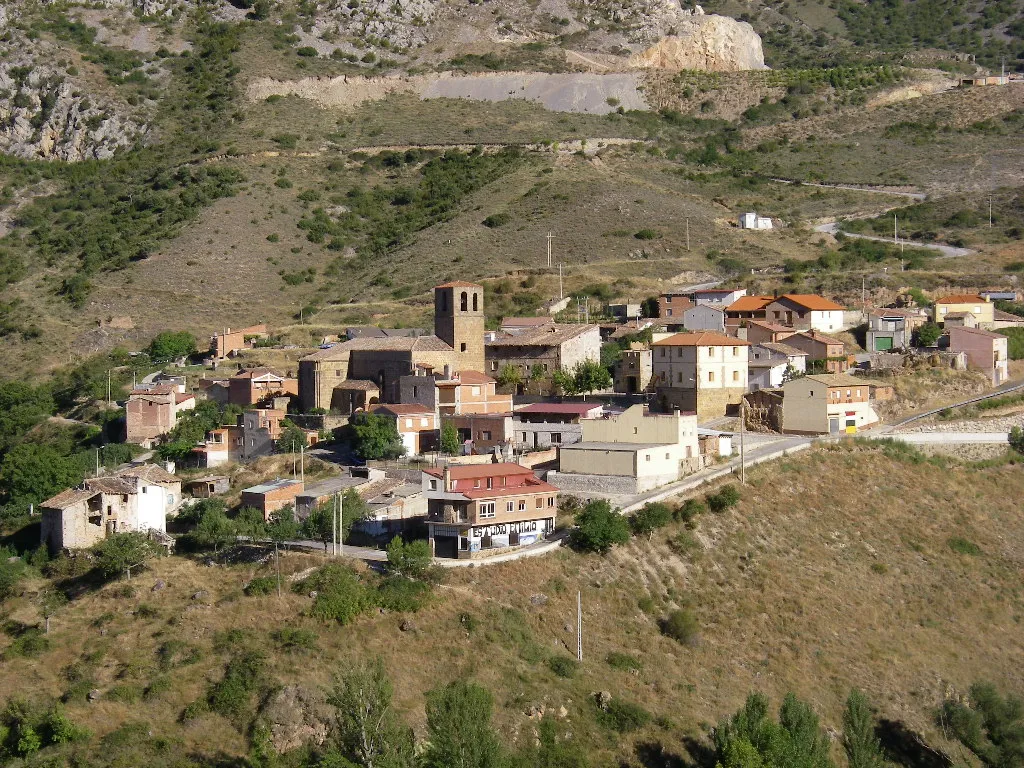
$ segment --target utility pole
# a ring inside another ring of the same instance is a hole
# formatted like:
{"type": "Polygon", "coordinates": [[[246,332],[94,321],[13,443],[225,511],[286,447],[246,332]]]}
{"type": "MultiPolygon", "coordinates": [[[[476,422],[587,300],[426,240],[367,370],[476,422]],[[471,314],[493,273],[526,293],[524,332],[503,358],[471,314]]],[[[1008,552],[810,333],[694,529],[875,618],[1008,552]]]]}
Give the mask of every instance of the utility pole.
{"type": "Polygon", "coordinates": [[[336,492],[332,512],[332,555],[337,555],[337,515],[338,497],[336,492]]]}
{"type": "Polygon", "coordinates": [[[99,452],[99,448],[95,448],[95,477],[99,477],[99,469],[100,463],[99,452]]]}
{"type": "Polygon", "coordinates": [[[559,298],[560,300],[564,299],[563,278],[562,268],[563,268],[562,262],[559,262],[559,298]]]}
{"type": "Polygon", "coordinates": [[[993,225],[993,199],[991,195],[989,197],[989,228],[991,229],[993,225]]]}
{"type": "Polygon", "coordinates": [[[898,245],[897,222],[897,214],[894,213],[894,246],[898,245]]]}
{"type": "Polygon", "coordinates": [[[741,395],[740,412],[740,479],[741,485],[745,485],[745,401],[741,395]]]}
{"type": "Polygon", "coordinates": [[[344,496],[340,492],[338,496],[339,502],[338,508],[339,512],[339,534],[338,532],[340,554],[344,557],[344,523],[343,525],[344,515],[343,507],[344,501],[344,496]]]}
{"type": "Polygon", "coordinates": [[[552,252],[552,242],[554,235],[549,231],[546,236],[547,244],[547,267],[553,267],[552,252]]]}
{"type": "Polygon", "coordinates": [[[580,663],[583,659],[582,642],[582,620],[581,597],[581,591],[578,591],[577,610],[577,658],[580,663]]]}
{"type": "Polygon", "coordinates": [[[690,251],[690,242],[689,223],[689,219],[687,216],[685,220],[686,224],[686,247],[687,251],[690,251]]]}
{"type": "Polygon", "coordinates": [[[300,445],[300,479],[304,486],[304,445],[300,445]]]}
{"type": "Polygon", "coordinates": [[[109,407],[111,403],[111,372],[108,368],[107,385],[107,406],[109,407]]]}

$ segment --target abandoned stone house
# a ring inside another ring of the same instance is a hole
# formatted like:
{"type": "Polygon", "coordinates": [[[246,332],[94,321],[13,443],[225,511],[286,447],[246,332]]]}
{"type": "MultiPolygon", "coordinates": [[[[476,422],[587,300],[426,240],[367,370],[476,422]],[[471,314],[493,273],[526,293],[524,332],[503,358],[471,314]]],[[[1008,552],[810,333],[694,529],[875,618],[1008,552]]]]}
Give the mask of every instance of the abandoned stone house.
{"type": "Polygon", "coordinates": [[[195,407],[195,397],[181,392],[177,386],[162,385],[146,389],[136,389],[131,392],[125,405],[126,417],[126,442],[138,444],[147,448],[152,447],[155,441],[172,431],[181,412],[195,407]]]}
{"type": "Polygon", "coordinates": [[[487,368],[486,373],[496,377],[505,366],[511,366],[516,370],[523,382],[533,379],[548,380],[557,370],[570,370],[584,361],[599,361],[601,344],[599,325],[589,324],[550,324],[513,334],[500,335],[487,342],[485,350],[487,368]]]}

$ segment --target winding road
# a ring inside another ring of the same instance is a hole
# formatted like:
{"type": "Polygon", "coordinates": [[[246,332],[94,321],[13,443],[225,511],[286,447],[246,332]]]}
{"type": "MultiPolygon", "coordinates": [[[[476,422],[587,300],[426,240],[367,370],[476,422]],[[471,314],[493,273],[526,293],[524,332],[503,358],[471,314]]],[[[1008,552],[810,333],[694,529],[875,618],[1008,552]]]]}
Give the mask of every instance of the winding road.
{"type": "MultiPolygon", "coordinates": [[[[967,256],[977,252],[971,249],[931,243],[925,243],[910,241],[899,241],[904,245],[917,248],[936,250],[942,253],[944,257],[958,257],[967,256]]],[[[839,222],[828,222],[814,226],[815,231],[835,235],[839,233],[839,222]]],[[[858,238],[888,243],[892,242],[891,238],[843,232],[846,237],[858,238]]]]}

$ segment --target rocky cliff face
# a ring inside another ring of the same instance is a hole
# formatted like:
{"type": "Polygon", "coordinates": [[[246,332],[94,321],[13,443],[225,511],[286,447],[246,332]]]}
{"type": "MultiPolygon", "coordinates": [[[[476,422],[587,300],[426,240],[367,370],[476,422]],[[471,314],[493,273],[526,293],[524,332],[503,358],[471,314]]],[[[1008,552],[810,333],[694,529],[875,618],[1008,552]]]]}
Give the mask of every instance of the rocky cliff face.
{"type": "Polygon", "coordinates": [[[635,67],[675,70],[689,69],[716,72],[727,72],[766,69],[761,39],[749,24],[723,16],[695,14],[680,20],[674,27],[674,34],[664,37],[651,47],[632,57],[630,64],[635,67]]]}

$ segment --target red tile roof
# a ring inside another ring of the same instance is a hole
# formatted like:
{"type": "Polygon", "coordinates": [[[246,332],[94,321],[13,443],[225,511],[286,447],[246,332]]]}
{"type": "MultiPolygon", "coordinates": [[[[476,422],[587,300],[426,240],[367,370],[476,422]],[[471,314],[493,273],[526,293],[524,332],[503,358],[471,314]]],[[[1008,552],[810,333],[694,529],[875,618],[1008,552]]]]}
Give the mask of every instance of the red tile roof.
{"type": "Polygon", "coordinates": [[[810,294],[786,294],[778,298],[788,300],[812,311],[828,311],[843,310],[844,307],[836,303],[818,295],[810,294]]]}
{"type": "Polygon", "coordinates": [[[463,281],[451,281],[434,287],[435,289],[446,288],[458,288],[462,287],[475,288],[482,288],[481,285],[463,281]]]}
{"type": "Polygon", "coordinates": [[[942,297],[935,300],[935,304],[964,304],[987,303],[985,299],[976,294],[955,294],[942,297]]]}
{"type": "Polygon", "coordinates": [[[415,403],[408,403],[406,404],[376,404],[371,406],[370,410],[375,413],[382,412],[387,412],[396,416],[412,415],[433,414],[433,410],[421,404],[415,403]]]}
{"type": "Polygon", "coordinates": [[[745,312],[758,311],[763,309],[776,298],[772,296],[742,296],[726,308],[726,311],[733,312],[745,312]]]}
{"type": "Polygon", "coordinates": [[[700,333],[679,333],[662,340],[653,343],[652,346],[750,346],[750,342],[715,332],[702,332],[700,333]]]}
{"type": "Polygon", "coordinates": [[[599,403],[534,403],[519,409],[514,413],[558,414],[562,414],[577,415],[581,417],[593,411],[604,407],[599,403]]]}
{"type": "Polygon", "coordinates": [[[472,370],[458,371],[451,380],[440,380],[437,385],[454,384],[462,384],[477,385],[494,383],[495,379],[483,373],[472,370]]]}
{"type": "MultiPolygon", "coordinates": [[[[533,470],[518,464],[506,462],[502,463],[471,465],[454,465],[450,467],[451,476],[453,480],[466,479],[482,479],[488,477],[494,477],[520,475],[528,474],[533,475],[533,470]]],[[[439,478],[443,476],[443,470],[439,468],[423,470],[428,474],[439,478]]]]}

